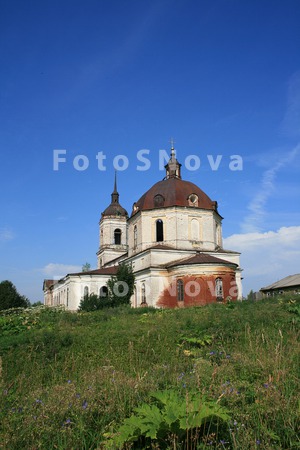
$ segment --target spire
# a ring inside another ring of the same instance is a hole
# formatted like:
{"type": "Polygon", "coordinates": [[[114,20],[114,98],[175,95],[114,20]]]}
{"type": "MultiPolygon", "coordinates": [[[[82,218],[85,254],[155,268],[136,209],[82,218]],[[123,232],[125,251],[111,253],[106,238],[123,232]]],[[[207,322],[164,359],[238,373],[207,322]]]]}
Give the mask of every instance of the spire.
{"type": "Polygon", "coordinates": [[[115,170],[114,184],[114,188],[113,191],[111,195],[111,201],[110,205],[106,208],[102,214],[102,218],[105,217],[110,216],[127,217],[128,215],[127,211],[120,205],[119,200],[119,194],[117,188],[117,174],[115,170]]]}
{"type": "Polygon", "coordinates": [[[175,141],[172,137],[170,141],[171,147],[171,151],[170,158],[168,162],[165,166],[166,172],[166,178],[177,178],[181,179],[181,174],[180,172],[181,164],[177,161],[176,156],[176,152],[174,146],[175,141]]]}
{"type": "Polygon", "coordinates": [[[114,189],[111,195],[112,200],[111,201],[112,205],[114,203],[119,203],[119,194],[117,190],[117,173],[115,169],[114,187],[114,189]]]}
{"type": "Polygon", "coordinates": [[[114,185],[114,189],[113,193],[117,193],[117,171],[115,170],[114,185]]]}

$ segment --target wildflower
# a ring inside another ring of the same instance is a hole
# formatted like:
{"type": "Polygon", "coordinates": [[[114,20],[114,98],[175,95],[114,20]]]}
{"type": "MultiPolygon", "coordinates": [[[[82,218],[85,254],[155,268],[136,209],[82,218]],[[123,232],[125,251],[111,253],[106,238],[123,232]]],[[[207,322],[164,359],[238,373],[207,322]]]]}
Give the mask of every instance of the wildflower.
{"type": "Polygon", "coordinates": [[[228,353],[226,356],[227,359],[231,358],[231,357],[228,353]]]}
{"type": "Polygon", "coordinates": [[[213,355],[217,352],[214,351],[212,351],[208,353],[210,354],[208,355],[213,355]]]}
{"type": "Polygon", "coordinates": [[[85,409],[87,408],[88,404],[86,400],[85,399],[82,405],[82,408],[85,409]]]}
{"type": "Polygon", "coordinates": [[[256,441],[256,445],[260,445],[261,443],[261,442],[258,438],[256,441]]]}
{"type": "Polygon", "coordinates": [[[266,389],[267,387],[268,389],[269,385],[268,383],[264,383],[263,385],[266,389]]]}
{"type": "Polygon", "coordinates": [[[235,420],[233,424],[235,425],[233,426],[235,426],[239,423],[235,420]]]}
{"type": "Polygon", "coordinates": [[[186,356],[190,356],[192,354],[190,350],[184,350],[183,352],[186,356]]]}
{"type": "Polygon", "coordinates": [[[70,418],[68,418],[65,423],[68,424],[72,423],[71,422],[70,418]]]}
{"type": "Polygon", "coordinates": [[[42,401],[40,399],[36,399],[35,402],[38,404],[42,404],[42,401]]]}
{"type": "Polygon", "coordinates": [[[181,373],[178,378],[179,380],[183,378],[185,374],[183,373],[181,373]]]}
{"type": "Polygon", "coordinates": [[[70,378],[67,382],[69,385],[71,382],[70,378]]]}

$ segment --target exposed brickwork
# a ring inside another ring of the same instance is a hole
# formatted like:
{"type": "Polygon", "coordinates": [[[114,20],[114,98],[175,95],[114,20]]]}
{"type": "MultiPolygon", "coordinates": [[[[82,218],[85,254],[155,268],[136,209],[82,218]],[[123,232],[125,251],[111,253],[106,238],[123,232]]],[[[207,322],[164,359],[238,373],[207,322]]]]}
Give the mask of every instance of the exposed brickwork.
{"type": "Polygon", "coordinates": [[[157,306],[170,308],[181,307],[198,306],[205,305],[210,303],[217,302],[215,291],[216,278],[221,278],[223,283],[223,302],[229,297],[234,301],[237,299],[237,287],[235,281],[235,272],[231,270],[229,271],[225,271],[216,275],[209,275],[176,277],[172,283],[162,293],[158,301],[157,306]],[[176,283],[178,279],[183,280],[184,286],[184,302],[177,302],[177,290],[176,283]]]}

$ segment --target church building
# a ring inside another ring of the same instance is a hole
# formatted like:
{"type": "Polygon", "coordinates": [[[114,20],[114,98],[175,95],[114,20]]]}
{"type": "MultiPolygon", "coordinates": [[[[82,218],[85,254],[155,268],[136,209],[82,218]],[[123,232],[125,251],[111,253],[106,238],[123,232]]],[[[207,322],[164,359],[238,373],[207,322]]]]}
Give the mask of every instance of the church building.
{"type": "Polygon", "coordinates": [[[99,248],[97,252],[98,268],[94,270],[69,274],[58,280],[44,280],[44,305],[65,305],[66,309],[77,310],[81,299],[87,294],[96,294],[104,297],[107,292],[106,284],[112,275],[116,274],[119,263],[131,264],[135,275],[135,290],[131,300],[132,307],[149,306],[161,308],[169,308],[202,305],[214,302],[223,302],[242,299],[240,256],[238,252],[224,249],[222,242],[222,218],[218,211],[217,202],[212,200],[197,186],[191,182],[183,180],[181,176],[181,165],[176,158],[174,147],[172,145],[170,158],[165,167],[166,171],[165,178],[155,184],[135,202],[130,216],[120,204],[116,178],[109,206],[102,212],[99,224],[99,248]]]}

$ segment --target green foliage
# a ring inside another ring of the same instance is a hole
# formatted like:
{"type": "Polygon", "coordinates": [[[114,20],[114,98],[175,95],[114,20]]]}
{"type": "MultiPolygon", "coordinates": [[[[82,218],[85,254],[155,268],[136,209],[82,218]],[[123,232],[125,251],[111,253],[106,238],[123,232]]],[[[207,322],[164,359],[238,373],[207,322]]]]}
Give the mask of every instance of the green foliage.
{"type": "MultiPolygon", "coordinates": [[[[206,307],[182,308],[171,310],[135,309],[124,306],[85,313],[72,313],[61,308],[42,307],[2,311],[0,317],[8,320],[12,317],[32,315],[37,324],[0,335],[0,439],[3,449],[89,449],[108,450],[107,441],[116,438],[122,426],[132,417],[137,417],[142,429],[137,430],[135,441],[124,443],[124,448],[152,449],[195,450],[212,448],[237,450],[261,448],[267,450],[277,449],[294,450],[300,448],[299,429],[299,328],[298,316],[299,295],[285,296],[254,302],[237,302],[234,310],[215,303],[206,307]],[[198,413],[207,414],[219,406],[218,412],[230,415],[230,419],[209,418],[201,425],[198,413]],[[193,408],[195,395],[198,400],[197,413],[189,415],[193,408]],[[147,425],[146,418],[151,418],[151,426],[147,425]],[[206,405],[208,409],[202,410],[200,405],[206,405]]],[[[135,434],[131,423],[129,433],[135,434]]]]}
{"type": "Polygon", "coordinates": [[[113,307],[121,305],[130,305],[130,300],[132,295],[134,291],[134,287],[135,277],[131,265],[122,263],[118,266],[118,270],[116,276],[112,276],[107,283],[108,292],[108,296],[110,300],[113,307]]]}
{"type": "Polygon", "coordinates": [[[43,306],[43,302],[39,301],[36,302],[31,304],[31,307],[34,307],[43,306]]]}
{"type": "Polygon", "coordinates": [[[155,402],[149,405],[145,403],[134,409],[135,413],[128,418],[124,420],[123,424],[111,437],[104,445],[108,448],[123,448],[125,444],[134,443],[132,448],[142,448],[149,449],[157,445],[155,448],[182,448],[190,448],[190,442],[196,444],[202,441],[206,435],[208,430],[218,439],[225,436],[219,435],[219,426],[221,422],[229,421],[230,418],[226,409],[214,402],[205,400],[198,391],[181,392],[171,389],[151,394],[155,402]]]}
{"type": "Polygon", "coordinates": [[[34,306],[26,308],[13,308],[0,311],[0,336],[14,335],[40,328],[42,328],[46,321],[48,327],[50,327],[50,322],[56,322],[59,314],[65,311],[60,307],[54,307],[34,306]]]}
{"type": "Polygon", "coordinates": [[[98,296],[94,294],[85,295],[81,300],[78,311],[86,312],[90,312],[108,308],[114,308],[123,305],[130,305],[130,300],[134,290],[134,284],[135,278],[131,266],[127,264],[120,264],[116,276],[112,276],[107,283],[107,296],[98,296]]]}
{"type": "Polygon", "coordinates": [[[106,298],[100,297],[95,294],[88,294],[90,295],[85,295],[81,300],[79,306],[78,311],[90,312],[98,310],[112,306],[111,305],[110,299],[106,298]]]}
{"type": "Polygon", "coordinates": [[[29,300],[24,296],[22,296],[18,293],[16,288],[11,281],[5,280],[0,283],[0,310],[4,310],[12,308],[21,307],[28,307],[30,304],[29,300]]]}
{"type": "Polygon", "coordinates": [[[87,272],[91,270],[91,264],[87,262],[82,266],[82,272],[87,272]]]}

